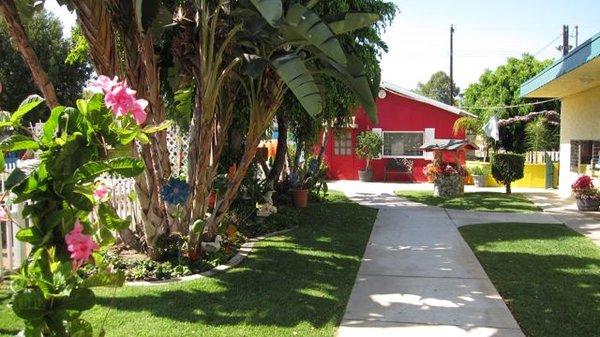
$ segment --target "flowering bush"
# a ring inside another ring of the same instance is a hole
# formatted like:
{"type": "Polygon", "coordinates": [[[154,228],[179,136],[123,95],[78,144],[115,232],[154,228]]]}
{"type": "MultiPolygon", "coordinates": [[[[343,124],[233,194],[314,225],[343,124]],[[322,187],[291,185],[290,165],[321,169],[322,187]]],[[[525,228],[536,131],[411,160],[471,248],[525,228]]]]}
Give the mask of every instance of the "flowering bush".
{"type": "Polygon", "coordinates": [[[444,163],[440,161],[436,161],[425,166],[423,170],[423,174],[427,177],[429,181],[434,182],[441,176],[465,175],[465,170],[461,166],[453,164],[448,163],[444,163]]]}
{"type": "Polygon", "coordinates": [[[578,178],[571,186],[573,196],[578,199],[596,199],[600,198],[600,192],[596,189],[594,185],[591,176],[583,175],[578,178]]]}
{"type": "Polygon", "coordinates": [[[41,135],[37,138],[23,134],[29,131],[21,122],[22,118],[43,102],[42,98],[34,95],[26,99],[6,122],[0,123],[0,127],[23,131],[12,135],[0,143],[0,167],[4,167],[3,151],[36,151],[38,159],[35,164],[16,168],[6,180],[6,187],[11,193],[9,203],[23,203],[23,216],[29,219],[30,226],[19,231],[16,238],[30,244],[31,252],[17,274],[12,275],[12,308],[16,315],[25,321],[25,336],[93,336],[92,325],[80,317],[82,312],[95,306],[95,294],[90,288],[98,286],[120,286],[124,281],[124,273],[113,271],[103,259],[103,253],[116,241],[112,234],[129,226],[130,221],[119,218],[116,212],[107,202],[109,191],[99,180],[104,173],[134,178],[144,170],[144,162],[131,156],[111,157],[111,153],[124,149],[131,149],[133,141],[148,142],[147,134],[165,129],[169,124],[145,128],[140,127],[146,120],[145,102],[135,98],[135,91],[129,89],[127,83],[100,77],[93,83],[94,89],[103,88],[101,92],[86,92],[87,98],[78,100],[75,108],[59,106],[53,109],[48,119],[43,125],[41,135]],[[98,272],[88,278],[82,267],[87,264],[93,265],[98,272]],[[98,212],[94,218],[90,216],[93,211],[98,212]]]}

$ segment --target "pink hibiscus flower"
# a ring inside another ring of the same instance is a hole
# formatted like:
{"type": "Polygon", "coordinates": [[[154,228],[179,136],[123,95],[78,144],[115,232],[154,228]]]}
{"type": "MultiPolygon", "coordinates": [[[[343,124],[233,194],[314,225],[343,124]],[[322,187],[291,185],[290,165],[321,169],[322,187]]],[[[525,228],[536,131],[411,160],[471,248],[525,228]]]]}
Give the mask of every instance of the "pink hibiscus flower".
{"type": "Polygon", "coordinates": [[[92,80],[90,83],[90,87],[95,88],[101,89],[106,93],[112,91],[113,88],[118,85],[119,81],[118,82],[118,77],[116,76],[112,79],[104,75],[100,75],[96,80],[92,80]]]}
{"type": "Polygon", "coordinates": [[[111,91],[105,94],[105,103],[108,108],[112,110],[112,111],[115,116],[124,116],[128,113],[132,111],[137,103],[135,97],[136,91],[129,88],[125,82],[121,82],[114,87],[111,91]]]}
{"type": "Polygon", "coordinates": [[[65,236],[65,241],[67,244],[67,249],[71,254],[70,256],[73,261],[73,265],[74,269],[77,269],[87,262],[92,252],[99,249],[99,247],[97,243],[93,241],[92,237],[83,233],[83,226],[79,220],[77,220],[72,231],[65,236]]]}
{"type": "Polygon", "coordinates": [[[144,124],[146,121],[147,117],[147,113],[144,111],[148,105],[148,101],[147,101],[143,99],[138,99],[133,107],[133,109],[131,112],[138,125],[144,124]]]}

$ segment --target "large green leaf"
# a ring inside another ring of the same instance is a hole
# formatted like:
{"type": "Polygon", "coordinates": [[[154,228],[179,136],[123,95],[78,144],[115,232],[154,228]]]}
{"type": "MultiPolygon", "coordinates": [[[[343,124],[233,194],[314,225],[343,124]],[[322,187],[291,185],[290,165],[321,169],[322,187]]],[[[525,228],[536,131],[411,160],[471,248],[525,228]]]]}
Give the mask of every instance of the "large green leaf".
{"type": "Polygon", "coordinates": [[[30,227],[28,228],[23,228],[18,231],[16,235],[16,236],[19,241],[26,242],[32,244],[38,244],[42,242],[43,238],[42,233],[35,227],[30,227]]]}
{"type": "Polygon", "coordinates": [[[286,21],[293,32],[305,39],[307,43],[313,45],[326,55],[338,63],[345,65],[348,61],[339,41],[331,29],[317,14],[298,3],[294,3],[288,10],[286,17],[286,21]]]}
{"type": "Polygon", "coordinates": [[[149,33],[158,36],[161,34],[161,29],[173,22],[172,17],[172,13],[165,7],[161,3],[161,1],[153,0],[135,0],[135,7],[136,21],[139,31],[143,33],[149,33]]]}
{"type": "Polygon", "coordinates": [[[45,143],[51,142],[55,135],[58,128],[59,120],[60,117],[65,110],[65,107],[61,106],[52,109],[50,116],[43,126],[43,131],[42,135],[41,140],[45,143]]]}
{"type": "Polygon", "coordinates": [[[9,190],[16,186],[20,184],[28,178],[28,176],[24,171],[19,168],[15,168],[8,177],[5,183],[5,187],[8,191],[9,190]]]}
{"type": "Polygon", "coordinates": [[[42,292],[38,289],[25,289],[25,290],[17,293],[13,296],[12,303],[12,308],[17,316],[25,320],[34,321],[38,321],[42,319],[46,311],[46,304],[42,292]]]}
{"type": "Polygon", "coordinates": [[[334,19],[334,20],[328,23],[329,26],[336,35],[339,35],[347,33],[363,28],[370,26],[375,23],[380,19],[379,15],[372,13],[352,12],[347,13],[343,13],[343,17],[334,19]]]}
{"type": "Polygon", "coordinates": [[[23,135],[15,134],[0,142],[0,148],[2,151],[6,151],[10,152],[13,151],[32,150],[36,150],[40,148],[38,142],[31,138],[23,135]]]}
{"type": "Polygon", "coordinates": [[[95,304],[95,295],[91,289],[85,288],[75,288],[71,293],[64,303],[60,307],[69,310],[83,311],[91,309],[95,304]]]}
{"type": "Polygon", "coordinates": [[[23,101],[15,112],[11,115],[10,122],[13,124],[18,124],[25,115],[30,112],[44,101],[44,99],[38,95],[30,95],[23,101]]]}
{"type": "Polygon", "coordinates": [[[93,181],[101,175],[110,171],[110,167],[104,162],[90,162],[83,165],[77,169],[74,175],[75,180],[82,183],[89,182],[93,181]]]}
{"type": "Polygon", "coordinates": [[[306,66],[304,62],[298,55],[292,54],[275,59],[271,62],[276,71],[304,108],[311,116],[315,116],[321,113],[323,108],[323,99],[316,82],[314,78],[306,66]]]}
{"type": "Polygon", "coordinates": [[[145,166],[142,160],[128,157],[119,157],[110,160],[107,164],[110,168],[110,172],[129,178],[134,177],[138,175],[143,172],[145,166]]]}
{"type": "Polygon", "coordinates": [[[273,26],[277,26],[283,15],[283,6],[281,0],[251,0],[252,3],[269,24],[273,26]]]}
{"type": "Polygon", "coordinates": [[[78,209],[90,212],[93,210],[93,203],[89,196],[77,192],[69,191],[65,191],[64,194],[66,201],[73,206],[78,209]]]}
{"type": "Polygon", "coordinates": [[[131,218],[125,219],[121,219],[113,208],[109,205],[105,203],[101,203],[98,209],[98,214],[100,222],[103,226],[111,230],[116,230],[118,231],[123,230],[129,227],[131,223],[131,218]]]}

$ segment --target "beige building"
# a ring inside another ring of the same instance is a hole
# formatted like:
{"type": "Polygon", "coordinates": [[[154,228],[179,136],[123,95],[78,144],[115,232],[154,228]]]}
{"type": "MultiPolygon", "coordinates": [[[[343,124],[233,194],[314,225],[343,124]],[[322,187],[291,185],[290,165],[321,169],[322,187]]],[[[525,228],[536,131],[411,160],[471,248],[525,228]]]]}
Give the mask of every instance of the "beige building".
{"type": "Polygon", "coordinates": [[[535,77],[523,84],[521,88],[521,96],[529,98],[561,98],[561,114],[560,179],[559,186],[562,195],[570,194],[570,186],[577,177],[582,174],[593,175],[598,183],[600,176],[600,33],[599,33],[544,70],[535,77]]]}

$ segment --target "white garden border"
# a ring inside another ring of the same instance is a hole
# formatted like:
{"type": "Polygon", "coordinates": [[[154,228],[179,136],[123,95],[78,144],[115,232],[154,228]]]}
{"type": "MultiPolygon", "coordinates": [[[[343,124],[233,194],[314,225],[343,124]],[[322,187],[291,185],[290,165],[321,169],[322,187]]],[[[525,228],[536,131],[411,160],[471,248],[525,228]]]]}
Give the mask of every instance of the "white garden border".
{"type": "Polygon", "coordinates": [[[213,276],[225,272],[238,265],[247,258],[252,251],[255,245],[261,241],[271,237],[280,236],[288,233],[298,228],[298,226],[275,232],[262,236],[250,239],[240,247],[236,255],[231,258],[227,263],[218,266],[210,270],[197,274],[182,277],[163,280],[149,281],[129,281],[125,282],[124,286],[130,286],[134,287],[145,286],[157,286],[178,283],[187,282],[213,276]]]}

